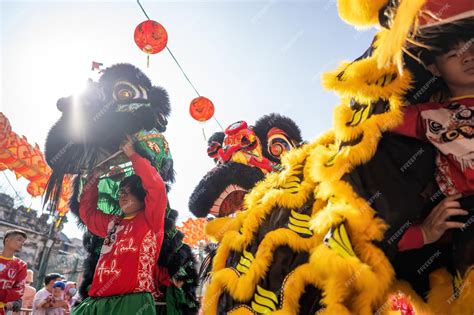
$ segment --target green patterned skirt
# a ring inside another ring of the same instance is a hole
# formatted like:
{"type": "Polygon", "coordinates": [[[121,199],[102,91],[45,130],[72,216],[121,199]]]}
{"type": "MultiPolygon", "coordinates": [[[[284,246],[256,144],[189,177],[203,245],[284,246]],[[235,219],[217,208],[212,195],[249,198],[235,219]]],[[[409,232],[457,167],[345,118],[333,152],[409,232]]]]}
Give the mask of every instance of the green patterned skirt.
{"type": "Polygon", "coordinates": [[[106,297],[90,297],[86,299],[78,306],[72,310],[72,315],[104,315],[108,314],[119,315],[156,315],[155,303],[151,294],[149,293],[142,292],[138,293],[134,293],[130,294],[106,297]]]}

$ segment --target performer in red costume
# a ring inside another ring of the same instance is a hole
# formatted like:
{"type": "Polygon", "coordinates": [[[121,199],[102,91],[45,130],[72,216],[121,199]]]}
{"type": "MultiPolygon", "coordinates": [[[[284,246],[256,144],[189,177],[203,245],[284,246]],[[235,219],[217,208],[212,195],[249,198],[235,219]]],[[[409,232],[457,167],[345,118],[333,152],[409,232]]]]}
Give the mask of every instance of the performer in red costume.
{"type": "Polygon", "coordinates": [[[459,220],[473,211],[474,194],[474,47],[471,33],[461,33],[457,37],[453,35],[439,36],[439,51],[429,54],[425,61],[428,67],[433,74],[444,80],[451,98],[445,102],[431,102],[408,107],[404,111],[404,121],[393,131],[397,133],[431,142],[438,149],[436,160],[436,180],[442,194],[446,197],[429,215],[421,224],[411,226],[404,235],[398,244],[400,250],[416,249],[436,241],[449,229],[465,229],[465,224],[459,220]]]}
{"type": "Polygon", "coordinates": [[[3,241],[4,247],[0,257],[0,315],[6,314],[6,310],[11,310],[13,306],[13,302],[21,299],[23,295],[27,273],[27,264],[22,260],[13,256],[15,252],[19,252],[27,238],[27,234],[20,230],[10,230],[5,233],[3,241]]]}
{"type": "Polygon", "coordinates": [[[123,212],[123,216],[117,216],[106,214],[97,209],[98,191],[97,187],[98,177],[95,171],[85,186],[80,205],[80,216],[91,232],[105,239],[101,251],[101,255],[96,268],[93,281],[89,291],[89,297],[78,308],[74,309],[72,314],[134,314],[138,312],[142,314],[156,314],[152,293],[156,291],[154,281],[156,274],[156,264],[160,251],[163,238],[165,209],[167,205],[166,188],[162,179],[150,162],[136,153],[134,149],[132,140],[128,136],[128,141],[122,146],[122,150],[132,163],[136,175],[132,175],[121,181],[119,204],[123,212]]]}

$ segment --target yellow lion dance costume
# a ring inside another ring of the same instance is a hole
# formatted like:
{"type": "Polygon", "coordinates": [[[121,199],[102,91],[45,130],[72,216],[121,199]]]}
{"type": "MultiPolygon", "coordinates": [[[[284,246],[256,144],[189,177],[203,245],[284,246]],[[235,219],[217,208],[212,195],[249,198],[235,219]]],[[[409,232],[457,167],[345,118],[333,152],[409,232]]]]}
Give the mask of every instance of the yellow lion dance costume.
{"type": "MultiPolygon", "coordinates": [[[[400,237],[396,230],[387,235],[390,219],[373,207],[384,192],[374,191],[363,199],[356,183],[364,171],[383,149],[382,134],[396,126],[402,121],[401,107],[406,104],[406,93],[413,85],[413,75],[404,65],[403,56],[407,46],[413,42],[418,24],[423,15],[436,19],[434,12],[426,10],[427,0],[404,0],[398,1],[376,0],[338,0],[338,9],[342,19],[356,26],[372,26],[380,23],[380,12],[384,12],[388,27],[381,29],[368,52],[355,61],[342,63],[337,70],[324,74],[324,86],[340,94],[341,104],[335,108],[333,128],[311,143],[289,152],[282,160],[284,170],[279,173],[271,173],[246,196],[245,205],[246,210],[235,217],[215,219],[207,228],[208,234],[220,243],[214,262],[211,281],[207,287],[203,303],[204,314],[338,314],[474,314],[474,272],[471,267],[465,274],[454,277],[443,267],[428,274],[430,291],[425,301],[409,283],[396,278],[393,264],[380,244],[400,237]],[[412,310],[394,309],[394,301],[403,298],[412,310]]],[[[400,162],[406,166],[410,160],[400,162]]]]}

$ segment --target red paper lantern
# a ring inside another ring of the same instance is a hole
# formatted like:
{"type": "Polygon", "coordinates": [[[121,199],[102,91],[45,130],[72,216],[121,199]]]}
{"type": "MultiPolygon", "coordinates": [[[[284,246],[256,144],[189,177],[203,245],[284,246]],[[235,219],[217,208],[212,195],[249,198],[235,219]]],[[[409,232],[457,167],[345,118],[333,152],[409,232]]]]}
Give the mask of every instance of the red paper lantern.
{"type": "Polygon", "coordinates": [[[196,120],[202,122],[204,122],[208,120],[213,117],[215,110],[213,103],[207,98],[202,96],[201,96],[192,100],[191,104],[190,105],[190,115],[196,120]]]}
{"type": "Polygon", "coordinates": [[[168,35],[164,27],[159,23],[150,19],[139,24],[136,28],[134,34],[134,38],[135,42],[141,50],[148,54],[155,54],[161,51],[166,47],[168,39],[168,35]]]}

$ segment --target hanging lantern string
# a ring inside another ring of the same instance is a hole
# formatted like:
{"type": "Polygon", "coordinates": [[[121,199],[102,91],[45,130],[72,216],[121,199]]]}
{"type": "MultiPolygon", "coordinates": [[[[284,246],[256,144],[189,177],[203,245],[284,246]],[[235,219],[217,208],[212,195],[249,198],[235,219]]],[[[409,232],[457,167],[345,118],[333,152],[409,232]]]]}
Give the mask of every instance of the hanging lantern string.
{"type": "MultiPolygon", "coordinates": [[[[198,96],[198,97],[201,96],[197,89],[196,88],[189,78],[180,64],[168,46],[166,46],[166,48],[169,53],[186,79],[198,96]]],[[[137,0],[137,2],[141,9],[144,14],[149,21],[150,19],[148,15],[143,7],[140,2],[140,0],[137,0]]],[[[224,130],[224,129],[220,123],[214,115],[214,119],[221,129],[223,132],[224,130]]]]}
{"type": "Polygon", "coordinates": [[[201,96],[195,87],[190,80],[177,60],[174,55],[168,47],[167,45],[166,48],[181,71],[187,80],[198,96],[201,96]]]}
{"type": "Polygon", "coordinates": [[[141,6],[140,0],[137,0],[137,2],[141,9],[144,14],[149,21],[150,19],[142,5],[141,6]]]}
{"type": "Polygon", "coordinates": [[[215,114],[213,117],[217,124],[218,124],[222,131],[224,131],[224,129],[220,123],[215,116],[215,114]]]}

